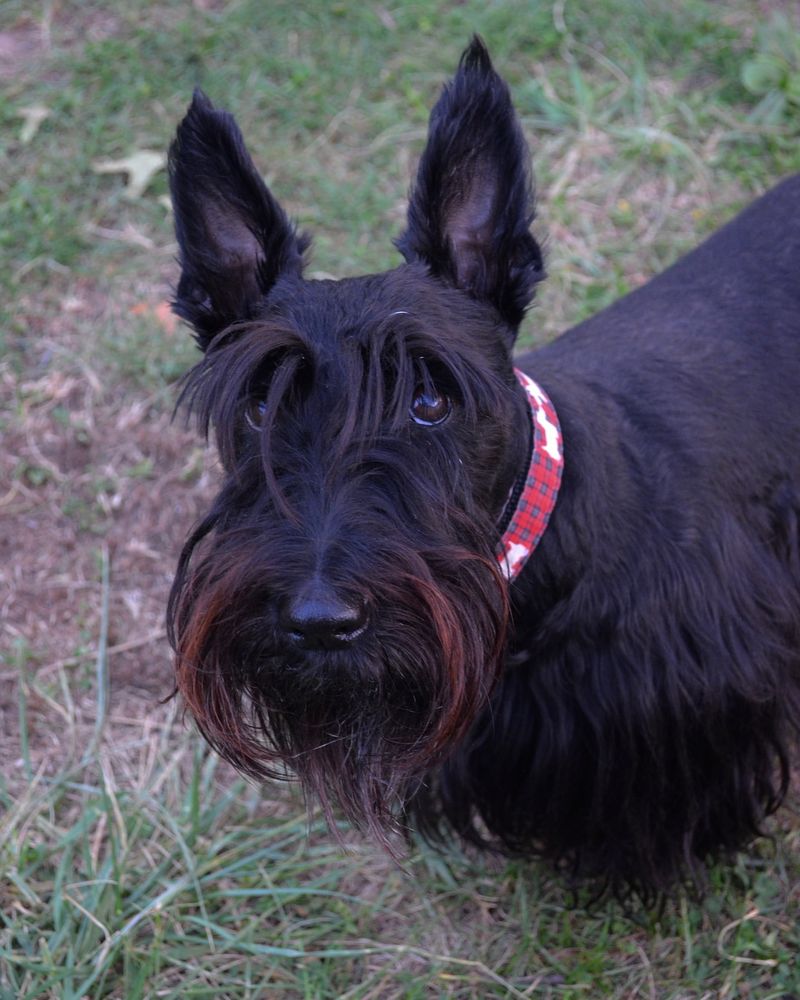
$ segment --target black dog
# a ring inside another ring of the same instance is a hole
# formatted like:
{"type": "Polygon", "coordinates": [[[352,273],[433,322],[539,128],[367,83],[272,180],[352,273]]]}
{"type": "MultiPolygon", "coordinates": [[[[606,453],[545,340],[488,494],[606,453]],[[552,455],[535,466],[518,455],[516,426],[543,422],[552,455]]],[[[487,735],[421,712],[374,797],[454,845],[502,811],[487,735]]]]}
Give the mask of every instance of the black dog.
{"type": "Polygon", "coordinates": [[[194,327],[204,357],[188,377],[183,395],[206,431],[213,425],[225,473],[220,495],[184,547],[168,609],[179,691],[211,746],[252,777],[295,770],[308,790],[384,840],[409,818],[431,836],[452,828],[465,838],[566,863],[579,873],[600,874],[616,887],[664,888],[709,856],[745,844],[787,792],[800,707],[800,176],[783,183],[662,276],[538,352],[511,361],[516,332],[543,271],[540,249],[529,231],[534,206],[527,151],[507,90],[476,38],[435,108],[399,248],[406,262],[390,272],[334,282],[302,279],[305,238],[299,237],[253,167],[234,120],[197,93],[171,150],[171,182],[182,271],[174,309],[194,327]]]}

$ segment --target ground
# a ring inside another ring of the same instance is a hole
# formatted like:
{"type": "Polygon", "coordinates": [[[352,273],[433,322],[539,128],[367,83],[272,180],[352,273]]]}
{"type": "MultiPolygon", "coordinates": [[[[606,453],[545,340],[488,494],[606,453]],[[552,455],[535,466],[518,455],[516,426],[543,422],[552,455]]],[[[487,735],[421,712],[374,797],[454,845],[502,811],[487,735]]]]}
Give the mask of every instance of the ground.
{"type": "Polygon", "coordinates": [[[0,713],[0,997],[365,997],[583,996],[707,998],[800,996],[800,822],[786,808],[751,854],[712,869],[704,901],[679,894],[660,909],[595,903],[543,868],[416,846],[402,869],[349,831],[343,850],[293,788],[249,786],[207,754],[175,702],[163,612],[180,544],[214,491],[215,455],[174,410],[179,376],[197,356],[189,336],[168,311],[178,267],[162,169],[133,198],[125,175],[98,172],[100,162],[165,149],[196,82],[235,113],[269,182],[302,227],[315,231],[311,273],[342,276],[392,266],[411,172],[425,132],[428,108],[472,30],[480,30],[509,81],[536,161],[540,209],[536,227],[547,248],[549,278],[522,334],[526,344],[542,341],[646,280],[784,174],[800,169],[800,25],[795,3],[648,0],[646,20],[637,0],[399,5],[241,1],[29,4],[7,0],[0,19],[0,713]]]}

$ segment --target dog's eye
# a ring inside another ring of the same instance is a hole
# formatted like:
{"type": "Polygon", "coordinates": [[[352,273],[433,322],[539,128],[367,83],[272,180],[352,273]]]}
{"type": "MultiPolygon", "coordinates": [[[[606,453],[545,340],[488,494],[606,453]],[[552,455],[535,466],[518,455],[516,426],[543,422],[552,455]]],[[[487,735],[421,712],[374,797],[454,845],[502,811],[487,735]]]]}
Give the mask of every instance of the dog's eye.
{"type": "Polygon", "coordinates": [[[409,411],[412,419],[415,423],[426,426],[438,425],[445,421],[450,414],[452,408],[450,398],[434,389],[419,387],[416,391],[409,411]]]}
{"type": "Polygon", "coordinates": [[[250,427],[256,430],[260,430],[266,407],[264,400],[252,399],[247,403],[245,411],[245,418],[250,427]]]}

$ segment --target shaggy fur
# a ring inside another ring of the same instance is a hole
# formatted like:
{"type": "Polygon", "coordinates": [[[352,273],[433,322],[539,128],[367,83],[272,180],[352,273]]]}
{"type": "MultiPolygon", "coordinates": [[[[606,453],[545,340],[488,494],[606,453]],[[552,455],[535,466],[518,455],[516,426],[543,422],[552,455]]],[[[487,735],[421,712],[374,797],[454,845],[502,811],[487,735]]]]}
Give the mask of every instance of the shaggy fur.
{"type": "Polygon", "coordinates": [[[391,831],[411,820],[429,836],[458,835],[513,852],[546,857],[624,889],[664,889],[710,856],[745,845],[786,794],[800,713],[800,180],[788,179],[663,275],[542,349],[511,361],[516,332],[544,268],[531,231],[533,200],[527,150],[506,89],[477,38],[436,105],[399,247],[406,262],[386,273],[333,282],[302,278],[306,237],[299,237],[253,166],[234,120],[197,93],[170,152],[170,172],[182,271],[174,308],[193,327],[204,356],[187,378],[182,396],[207,434],[213,427],[225,473],[220,494],[183,549],[167,612],[180,693],[210,744],[256,779],[291,768],[331,814],[337,807],[388,845],[391,831]],[[510,588],[495,558],[507,501],[530,453],[530,415],[512,364],[531,374],[552,399],[564,430],[565,470],[555,512],[536,552],[510,588]]]}

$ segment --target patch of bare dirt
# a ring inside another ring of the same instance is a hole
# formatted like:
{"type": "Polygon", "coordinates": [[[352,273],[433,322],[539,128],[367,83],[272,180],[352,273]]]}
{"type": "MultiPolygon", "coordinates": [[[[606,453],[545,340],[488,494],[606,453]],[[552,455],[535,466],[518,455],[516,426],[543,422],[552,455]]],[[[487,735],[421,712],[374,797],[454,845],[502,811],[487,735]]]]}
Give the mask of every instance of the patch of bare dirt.
{"type": "Polygon", "coordinates": [[[40,28],[30,24],[22,24],[0,32],[0,80],[12,80],[24,73],[27,74],[35,63],[39,60],[45,51],[45,38],[40,28]]]}
{"type": "Polygon", "coordinates": [[[102,638],[107,645],[110,686],[109,720],[143,721],[173,689],[171,659],[164,631],[165,606],[177,555],[186,533],[208,502],[216,477],[215,455],[179,420],[172,422],[170,394],[132,390],[120,381],[106,385],[88,364],[77,362],[71,350],[48,358],[47,335],[60,334],[59,347],[70,347],[87,323],[97,324],[102,302],[93,305],[84,289],[85,310],[72,316],[54,309],[22,375],[7,364],[0,366],[0,523],[0,767],[7,775],[19,770],[22,750],[19,727],[20,683],[24,683],[32,766],[57,765],[66,723],[73,733],[91,734],[98,712],[95,663],[102,638]],[[111,572],[105,596],[100,571],[105,552],[111,572]],[[101,611],[106,596],[109,609],[107,636],[102,636],[101,611]]]}
{"type": "Polygon", "coordinates": [[[40,72],[54,51],[91,41],[98,42],[117,35],[123,27],[120,17],[97,4],[45,5],[40,17],[23,16],[15,23],[0,31],[0,81],[12,81],[22,78],[29,78],[40,72]]]}
{"type": "Polygon", "coordinates": [[[775,13],[779,13],[784,15],[792,22],[796,24],[800,27],[800,12],[796,0],[758,0],[758,10],[767,18],[775,13]]]}

